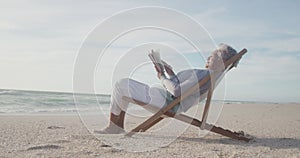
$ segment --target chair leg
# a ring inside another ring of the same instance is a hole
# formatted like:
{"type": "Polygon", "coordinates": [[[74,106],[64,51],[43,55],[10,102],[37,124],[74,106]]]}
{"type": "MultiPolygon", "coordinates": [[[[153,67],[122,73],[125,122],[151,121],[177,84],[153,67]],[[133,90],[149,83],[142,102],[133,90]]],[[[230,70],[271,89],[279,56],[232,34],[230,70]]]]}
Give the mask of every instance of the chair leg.
{"type": "MultiPolygon", "coordinates": [[[[251,139],[239,133],[230,131],[231,130],[223,129],[223,128],[212,125],[206,123],[205,127],[205,131],[206,130],[222,135],[233,139],[247,141],[245,142],[249,142],[251,139]]],[[[193,118],[183,114],[175,115],[174,115],[169,114],[165,115],[176,119],[181,121],[195,126],[200,128],[202,124],[202,122],[197,119],[193,118]]],[[[149,125],[142,127],[143,131],[137,131],[133,130],[125,135],[127,136],[131,136],[136,132],[143,132],[145,131],[164,118],[162,117],[158,118],[160,119],[154,120],[156,121],[151,124],[147,124],[149,125]]]]}
{"type": "Polygon", "coordinates": [[[129,136],[130,137],[136,133],[137,132],[144,132],[151,127],[162,120],[164,118],[162,117],[157,118],[159,119],[154,120],[151,124],[147,124],[147,125],[142,127],[142,128],[138,126],[138,127],[135,128],[126,134],[125,136],[129,136]]]}
{"type": "Polygon", "coordinates": [[[154,125],[159,122],[164,118],[162,117],[159,118],[150,124],[148,124],[148,125],[144,127],[142,131],[138,131],[140,132],[143,132],[147,130],[154,125]]]}
{"type": "MultiPolygon", "coordinates": [[[[204,126],[206,130],[222,135],[228,137],[233,138],[231,139],[242,140],[248,142],[252,139],[245,136],[239,133],[230,131],[231,130],[223,129],[223,128],[212,125],[206,123],[206,125],[204,126]]],[[[188,123],[197,127],[201,127],[202,123],[202,122],[194,118],[181,114],[179,115],[175,115],[174,118],[184,122],[188,123]]]]}

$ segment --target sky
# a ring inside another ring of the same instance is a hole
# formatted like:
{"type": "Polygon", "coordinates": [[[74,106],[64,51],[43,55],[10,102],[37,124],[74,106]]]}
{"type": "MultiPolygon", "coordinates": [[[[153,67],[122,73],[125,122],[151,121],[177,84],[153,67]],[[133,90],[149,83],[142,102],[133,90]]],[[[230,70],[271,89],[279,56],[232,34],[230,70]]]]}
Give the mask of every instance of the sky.
{"type": "MultiPolygon", "coordinates": [[[[215,43],[228,43],[239,51],[243,48],[247,48],[248,52],[241,61],[238,67],[226,75],[226,100],[232,100],[278,102],[300,102],[300,75],[299,71],[300,65],[300,29],[299,12],[300,2],[295,0],[282,1],[278,0],[259,0],[247,1],[239,0],[217,1],[159,1],[86,1],[72,0],[67,1],[47,0],[40,1],[34,0],[14,1],[16,0],[2,1],[0,3],[0,44],[0,89],[15,89],[69,92],[73,92],[73,80],[74,64],[82,44],[90,34],[106,20],[120,11],[138,7],[152,6],[169,8],[179,11],[192,18],[204,27],[215,43]]],[[[179,71],[187,66],[179,62],[187,59],[196,67],[202,67],[206,55],[200,56],[184,41],[173,34],[162,30],[145,29],[130,32],[117,39],[108,50],[109,57],[103,56],[103,60],[97,64],[95,79],[96,93],[111,93],[111,75],[119,69],[111,66],[122,58],[127,58],[122,53],[127,52],[134,54],[142,49],[149,49],[154,45],[142,45],[148,42],[161,42],[163,46],[159,47],[167,60],[171,60],[175,71],[179,71]]],[[[150,64],[146,63],[136,70],[136,78],[146,77],[150,81],[155,81],[156,76],[150,64]],[[146,71],[148,75],[139,75],[146,71]]],[[[145,15],[133,15],[134,18],[126,19],[120,19],[120,24],[128,22],[139,22],[145,19],[145,15]]],[[[193,26],[178,22],[173,26],[188,28],[193,26]]],[[[135,57],[146,62],[146,52],[135,57]]],[[[110,30],[121,28],[123,25],[113,25],[110,30]]],[[[167,23],[165,19],[155,19],[163,24],[167,23]]],[[[184,29],[189,33],[193,33],[194,29],[184,29]]],[[[101,41],[96,41],[95,45],[102,45],[101,41]]],[[[129,59],[134,59],[131,55],[129,59]]]]}

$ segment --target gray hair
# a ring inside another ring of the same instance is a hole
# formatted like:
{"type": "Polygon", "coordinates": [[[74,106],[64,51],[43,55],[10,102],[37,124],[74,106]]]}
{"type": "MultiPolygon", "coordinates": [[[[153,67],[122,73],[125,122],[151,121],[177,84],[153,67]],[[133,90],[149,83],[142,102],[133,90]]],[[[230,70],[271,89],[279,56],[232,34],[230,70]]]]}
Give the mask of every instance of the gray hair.
{"type": "MultiPolygon", "coordinates": [[[[226,44],[221,43],[220,45],[219,43],[218,49],[215,51],[218,55],[220,57],[224,60],[222,61],[226,61],[232,57],[237,54],[237,51],[230,46],[226,44]]],[[[239,61],[238,61],[234,63],[234,64],[232,65],[236,67],[239,61]]]]}

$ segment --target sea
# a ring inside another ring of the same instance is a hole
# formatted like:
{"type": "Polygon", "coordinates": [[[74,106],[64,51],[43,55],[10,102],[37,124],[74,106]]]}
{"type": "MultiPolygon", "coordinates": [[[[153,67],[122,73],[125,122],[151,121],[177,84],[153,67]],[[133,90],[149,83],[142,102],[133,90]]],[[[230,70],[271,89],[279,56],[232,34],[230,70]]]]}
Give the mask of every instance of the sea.
{"type": "Polygon", "coordinates": [[[30,114],[39,113],[39,114],[43,113],[47,114],[52,113],[68,113],[87,112],[91,112],[99,110],[99,105],[106,113],[109,111],[110,101],[110,95],[92,94],[78,94],[59,92],[36,91],[18,90],[0,89],[0,114],[16,114],[25,113],[30,114]]]}
{"type": "MultiPolygon", "coordinates": [[[[78,94],[59,92],[36,91],[20,90],[0,89],[0,114],[52,114],[62,113],[69,114],[81,112],[90,112],[92,113],[100,110],[104,113],[109,113],[110,105],[110,95],[102,94],[78,94]]],[[[223,102],[226,104],[242,104],[249,103],[254,104],[258,102],[240,101],[236,101],[228,100],[223,102]]],[[[137,110],[141,107],[136,106],[137,110]]]]}

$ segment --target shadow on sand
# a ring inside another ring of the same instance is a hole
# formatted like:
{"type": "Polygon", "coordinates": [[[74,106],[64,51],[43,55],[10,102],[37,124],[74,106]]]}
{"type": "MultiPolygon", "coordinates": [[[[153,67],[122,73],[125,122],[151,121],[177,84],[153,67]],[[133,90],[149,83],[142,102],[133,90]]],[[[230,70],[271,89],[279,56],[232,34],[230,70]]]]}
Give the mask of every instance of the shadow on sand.
{"type": "Polygon", "coordinates": [[[261,146],[268,147],[272,149],[285,149],[300,148],[300,141],[299,139],[289,138],[255,138],[249,142],[239,141],[233,139],[227,138],[214,139],[204,138],[194,138],[182,137],[177,138],[180,140],[196,142],[210,143],[215,144],[227,144],[244,146],[245,147],[250,146],[257,147],[261,146]]]}

